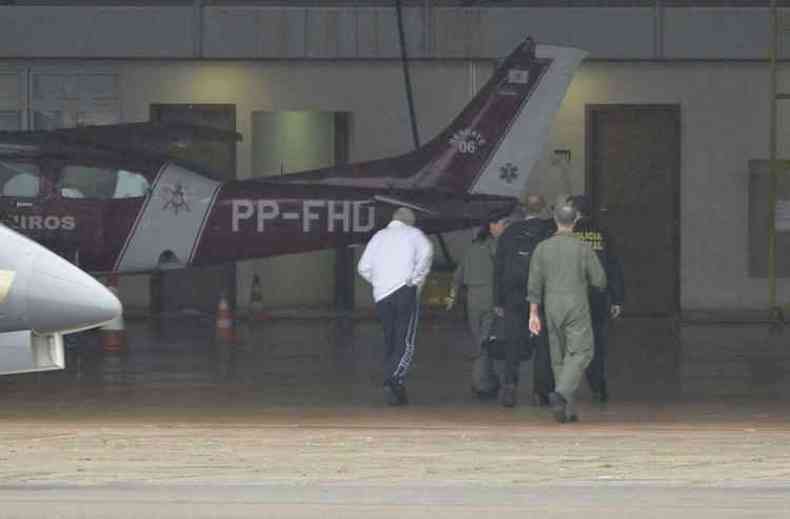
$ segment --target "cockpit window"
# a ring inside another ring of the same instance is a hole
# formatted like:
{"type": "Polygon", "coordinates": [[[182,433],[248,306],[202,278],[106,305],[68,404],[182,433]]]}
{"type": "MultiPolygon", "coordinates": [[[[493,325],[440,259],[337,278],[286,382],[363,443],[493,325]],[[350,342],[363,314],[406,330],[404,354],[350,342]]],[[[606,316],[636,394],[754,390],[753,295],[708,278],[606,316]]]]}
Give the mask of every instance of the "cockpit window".
{"type": "Polygon", "coordinates": [[[143,197],[147,195],[150,185],[146,177],[140,174],[124,170],[118,170],[117,175],[117,181],[113,198],[126,198],[143,197]]]}
{"type": "Polygon", "coordinates": [[[2,186],[2,195],[12,197],[32,198],[37,197],[40,191],[40,170],[35,164],[29,163],[10,161],[0,161],[0,186],[2,186]]]}
{"type": "Polygon", "coordinates": [[[80,198],[103,199],[111,198],[115,184],[115,170],[97,167],[77,165],[69,165],[64,168],[60,181],[59,188],[61,196],[65,198],[80,198]]]}
{"type": "Polygon", "coordinates": [[[64,167],[59,186],[61,197],[72,198],[108,199],[143,197],[147,195],[149,184],[146,178],[141,174],[129,171],[89,166],[73,165],[64,167]]]}

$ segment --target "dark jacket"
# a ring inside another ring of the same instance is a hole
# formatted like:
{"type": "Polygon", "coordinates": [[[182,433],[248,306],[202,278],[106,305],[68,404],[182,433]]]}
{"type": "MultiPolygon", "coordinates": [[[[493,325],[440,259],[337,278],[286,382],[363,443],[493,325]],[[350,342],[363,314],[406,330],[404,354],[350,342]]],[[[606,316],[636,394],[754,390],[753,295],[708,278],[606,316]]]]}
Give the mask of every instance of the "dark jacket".
{"type": "Polygon", "coordinates": [[[534,247],[529,253],[533,252],[538,243],[551,235],[545,220],[537,218],[525,220],[511,223],[499,238],[494,263],[494,305],[504,307],[508,301],[526,303],[528,276],[528,267],[524,274],[522,265],[518,264],[518,250],[524,242],[524,235],[534,236],[534,247]]]}
{"type": "Polygon", "coordinates": [[[607,291],[609,298],[609,303],[615,305],[622,305],[624,301],[624,279],[622,265],[616,253],[615,245],[611,237],[607,232],[596,225],[588,218],[583,218],[576,223],[574,230],[576,237],[590,244],[596,253],[607,276],[607,291]]]}

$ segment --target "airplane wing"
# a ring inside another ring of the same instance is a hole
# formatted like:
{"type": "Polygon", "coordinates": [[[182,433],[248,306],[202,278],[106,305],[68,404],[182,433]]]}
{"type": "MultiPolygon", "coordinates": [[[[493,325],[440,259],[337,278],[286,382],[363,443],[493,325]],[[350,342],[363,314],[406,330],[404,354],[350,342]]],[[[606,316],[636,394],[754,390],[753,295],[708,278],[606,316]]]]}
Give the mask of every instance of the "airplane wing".
{"type": "Polygon", "coordinates": [[[152,158],[167,158],[179,150],[188,147],[195,142],[239,142],[242,138],[241,133],[181,123],[162,123],[145,122],[111,125],[92,126],[44,131],[0,131],[0,156],[10,157],[72,156],[77,155],[81,158],[123,158],[125,161],[138,154],[152,158]]]}
{"type": "Polygon", "coordinates": [[[376,202],[395,207],[406,207],[424,214],[434,216],[439,216],[438,212],[429,208],[428,207],[404,200],[389,196],[383,195],[374,195],[372,199],[376,202]]]}

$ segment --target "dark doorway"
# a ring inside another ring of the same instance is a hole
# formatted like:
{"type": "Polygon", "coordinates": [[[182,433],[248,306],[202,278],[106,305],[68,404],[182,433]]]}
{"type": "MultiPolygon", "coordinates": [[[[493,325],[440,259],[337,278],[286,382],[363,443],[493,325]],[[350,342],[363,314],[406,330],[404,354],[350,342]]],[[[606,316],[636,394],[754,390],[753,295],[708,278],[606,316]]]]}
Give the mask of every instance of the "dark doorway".
{"type": "MultiPolygon", "coordinates": [[[[349,311],[354,309],[355,304],[354,295],[354,286],[356,271],[354,250],[349,245],[346,235],[341,235],[340,241],[337,245],[335,256],[335,275],[334,304],[336,309],[349,311]]],[[[348,164],[350,151],[350,112],[335,112],[334,117],[335,130],[334,157],[336,166],[348,164]]]]}
{"type": "MultiPolygon", "coordinates": [[[[152,312],[176,312],[193,310],[209,313],[216,311],[220,293],[225,293],[231,306],[235,306],[236,298],[236,272],[235,263],[217,266],[168,271],[152,284],[152,312]]],[[[211,127],[224,130],[236,131],[236,107],[231,104],[152,104],[150,108],[150,120],[156,122],[172,122],[185,123],[211,127]]],[[[177,150],[175,154],[178,158],[199,166],[200,173],[222,182],[236,179],[236,143],[214,142],[192,142],[177,150]]]]}
{"type": "Polygon", "coordinates": [[[625,313],[632,316],[664,316],[676,314],[679,310],[679,184],[680,158],[680,108],[675,105],[587,105],[587,187],[593,198],[594,214],[612,235],[623,264],[626,288],[625,313]]]}

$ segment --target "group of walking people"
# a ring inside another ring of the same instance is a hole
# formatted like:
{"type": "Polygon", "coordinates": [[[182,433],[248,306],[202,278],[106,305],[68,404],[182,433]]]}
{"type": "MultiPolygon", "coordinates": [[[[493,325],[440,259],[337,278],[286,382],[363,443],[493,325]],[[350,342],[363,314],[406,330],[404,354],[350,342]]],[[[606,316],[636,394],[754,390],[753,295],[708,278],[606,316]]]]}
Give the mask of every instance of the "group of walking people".
{"type": "MultiPolygon", "coordinates": [[[[505,407],[517,406],[522,362],[533,361],[532,400],[535,405],[551,407],[556,419],[561,423],[577,421],[576,391],[585,373],[595,399],[605,403],[609,398],[606,380],[606,336],[608,321],[621,315],[624,294],[622,268],[613,250],[611,238],[592,221],[589,200],[584,196],[560,196],[551,210],[552,218],[546,218],[546,201],[539,195],[528,195],[524,202],[507,215],[494,215],[481,227],[456,270],[447,304],[448,311],[454,306],[465,287],[467,316],[475,346],[471,388],[480,399],[499,399],[505,407]]],[[[414,353],[414,337],[417,325],[419,290],[430,270],[433,254],[431,242],[415,225],[415,215],[409,208],[398,208],[388,226],[375,234],[366,247],[358,265],[358,273],[372,285],[378,315],[384,329],[387,364],[384,385],[390,405],[405,405],[408,401],[404,381],[414,353]]]]}
{"type": "Polygon", "coordinates": [[[620,316],[624,297],[622,266],[614,253],[611,238],[592,221],[588,197],[562,195],[551,209],[553,218],[546,218],[546,203],[541,195],[528,195],[524,204],[505,217],[494,215],[478,235],[456,271],[447,309],[454,305],[461,287],[466,287],[469,325],[475,337],[476,355],[472,373],[472,389],[481,398],[499,397],[503,406],[512,407],[517,405],[521,363],[532,360],[532,403],[538,406],[551,406],[557,420],[564,423],[578,420],[575,402],[576,391],[585,373],[595,400],[606,402],[609,398],[606,377],[607,329],[609,318],[620,316]]]}

